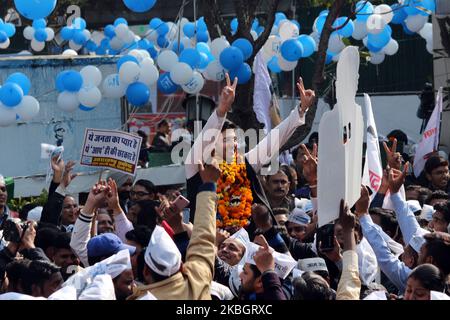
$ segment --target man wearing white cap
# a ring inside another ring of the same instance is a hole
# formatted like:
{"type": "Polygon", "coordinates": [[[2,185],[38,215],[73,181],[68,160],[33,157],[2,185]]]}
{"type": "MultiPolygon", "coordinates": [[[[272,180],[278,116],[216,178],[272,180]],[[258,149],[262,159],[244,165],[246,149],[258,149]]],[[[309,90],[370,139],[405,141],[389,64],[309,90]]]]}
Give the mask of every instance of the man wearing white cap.
{"type": "Polygon", "coordinates": [[[288,232],[291,237],[299,240],[303,241],[306,235],[307,228],[311,220],[310,216],[305,213],[306,212],[299,208],[294,208],[288,218],[287,227],[288,232]]]}
{"type": "Polygon", "coordinates": [[[221,172],[216,161],[211,165],[200,165],[200,174],[204,184],[199,189],[196,204],[196,217],[190,242],[187,252],[185,262],[182,266],[181,254],[173,241],[163,228],[156,226],[153,232],[148,246],[145,253],[145,264],[143,273],[146,285],[137,288],[134,293],[129,299],[136,299],[144,295],[149,291],[159,300],[211,300],[210,288],[214,270],[216,224],[216,205],[217,201],[216,184],[221,172]]]}

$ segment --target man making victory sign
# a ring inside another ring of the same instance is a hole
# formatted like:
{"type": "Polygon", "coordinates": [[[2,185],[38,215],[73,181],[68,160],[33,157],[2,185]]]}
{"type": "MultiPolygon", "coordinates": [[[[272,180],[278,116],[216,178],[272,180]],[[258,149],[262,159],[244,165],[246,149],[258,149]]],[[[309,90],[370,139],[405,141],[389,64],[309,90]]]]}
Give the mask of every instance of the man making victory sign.
{"type": "Polygon", "coordinates": [[[232,123],[226,120],[227,113],[231,110],[235,97],[237,77],[232,84],[227,73],[226,76],[226,85],[222,91],[218,106],[208,120],[200,135],[196,139],[187,157],[185,168],[186,172],[188,197],[190,201],[190,218],[192,222],[195,215],[195,201],[198,188],[201,184],[201,180],[198,170],[198,162],[209,160],[200,158],[211,156],[211,150],[215,150],[214,156],[219,162],[222,173],[217,186],[218,200],[218,212],[217,227],[234,230],[247,226],[251,215],[251,207],[254,202],[264,205],[271,211],[269,203],[257,176],[262,167],[270,162],[272,158],[278,155],[279,150],[288,140],[296,129],[305,123],[305,114],[310,106],[314,103],[315,95],[314,91],[305,89],[302,78],[298,81],[297,86],[300,93],[300,103],[283,122],[276,127],[255,147],[245,154],[240,154],[238,147],[238,141],[236,131],[237,127],[232,123]]]}

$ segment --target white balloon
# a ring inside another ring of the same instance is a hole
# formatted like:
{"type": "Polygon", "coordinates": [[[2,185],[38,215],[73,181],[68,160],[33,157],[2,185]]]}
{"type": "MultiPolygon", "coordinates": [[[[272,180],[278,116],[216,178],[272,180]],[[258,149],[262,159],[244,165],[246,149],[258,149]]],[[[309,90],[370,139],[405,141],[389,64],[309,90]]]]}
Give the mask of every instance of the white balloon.
{"type": "Polygon", "coordinates": [[[31,41],[34,37],[34,35],[35,31],[33,27],[29,26],[28,26],[24,29],[23,34],[25,38],[26,39],[31,41]]]}
{"type": "Polygon", "coordinates": [[[153,62],[153,58],[152,60],[150,53],[148,51],[144,50],[139,50],[142,57],[143,57],[143,61],[145,59],[151,59],[152,63],[153,62]]]}
{"type": "Polygon", "coordinates": [[[315,51],[317,51],[319,46],[320,38],[320,34],[319,34],[316,32],[312,32],[310,35],[314,40],[316,44],[315,49],[315,51]]]}
{"type": "Polygon", "coordinates": [[[163,71],[167,71],[170,72],[174,65],[178,63],[178,56],[171,50],[165,50],[159,53],[157,60],[158,65],[163,71]]]}
{"type": "Polygon", "coordinates": [[[279,54],[282,42],[282,40],[280,37],[273,35],[271,37],[270,35],[268,39],[266,42],[263,47],[263,50],[268,54],[272,56],[277,55],[279,54]]]}
{"type": "Polygon", "coordinates": [[[38,115],[40,109],[39,102],[34,97],[30,96],[24,96],[21,102],[15,109],[15,110],[22,120],[27,121],[31,120],[38,115]]]}
{"type": "Polygon", "coordinates": [[[390,6],[385,4],[382,4],[375,7],[373,13],[381,15],[385,22],[388,24],[391,22],[394,16],[394,14],[390,6]]]}
{"type": "Polygon", "coordinates": [[[426,23],[423,28],[419,31],[420,36],[426,40],[427,40],[427,43],[430,40],[432,40],[433,34],[433,28],[432,23],[426,23]]]}
{"type": "Polygon", "coordinates": [[[286,61],[281,55],[279,56],[278,57],[278,64],[281,70],[286,71],[290,71],[294,70],[298,63],[298,61],[293,61],[295,62],[286,61]]]}
{"type": "Polygon", "coordinates": [[[15,109],[8,108],[2,105],[0,101],[0,127],[6,127],[16,122],[16,113],[15,109]]]}
{"type": "Polygon", "coordinates": [[[135,41],[135,34],[131,31],[130,30],[122,40],[127,44],[129,44],[135,41]]]}
{"type": "Polygon", "coordinates": [[[98,31],[94,31],[91,38],[98,47],[101,43],[101,42],[105,37],[103,33],[98,31]]]}
{"type": "Polygon", "coordinates": [[[220,55],[224,49],[230,47],[230,44],[226,39],[222,38],[218,38],[213,40],[210,46],[212,55],[217,59],[220,59],[220,55]]]}
{"type": "Polygon", "coordinates": [[[159,35],[158,35],[157,31],[153,29],[149,29],[148,33],[147,31],[146,39],[153,43],[156,43],[159,35]]]}
{"type": "Polygon", "coordinates": [[[85,28],[82,32],[88,41],[89,40],[90,40],[92,36],[90,31],[86,29],[85,28]]]}
{"type": "Polygon", "coordinates": [[[352,36],[355,40],[361,40],[365,37],[366,37],[368,33],[366,23],[365,21],[354,20],[354,30],[352,36]]]}
{"type": "Polygon", "coordinates": [[[399,48],[399,45],[397,41],[393,39],[391,39],[389,43],[384,47],[384,50],[383,50],[386,55],[393,55],[397,53],[399,48]]]}
{"type": "Polygon", "coordinates": [[[405,19],[405,23],[408,29],[413,32],[418,32],[423,28],[425,24],[428,20],[428,16],[424,16],[420,14],[416,14],[418,15],[410,15],[405,19]]]}
{"type": "Polygon", "coordinates": [[[370,62],[375,65],[381,64],[384,60],[385,58],[385,54],[383,53],[372,53],[371,51],[370,56],[370,62]]]}
{"type": "Polygon", "coordinates": [[[178,30],[177,25],[176,25],[172,22],[167,22],[167,24],[169,28],[169,32],[167,33],[167,37],[170,39],[174,39],[177,35],[178,34],[178,30]]]}
{"type": "Polygon", "coordinates": [[[225,73],[227,72],[223,67],[218,60],[215,60],[210,63],[206,69],[205,74],[207,78],[207,79],[218,82],[224,80],[225,78],[225,73]]]}
{"type": "Polygon", "coordinates": [[[200,92],[204,86],[205,82],[204,78],[203,77],[199,72],[195,71],[194,70],[192,79],[187,83],[184,85],[182,85],[183,90],[188,93],[191,94],[195,94],[200,92]]]}
{"type": "Polygon", "coordinates": [[[338,62],[340,57],[340,53],[337,54],[332,57],[332,61],[337,62],[338,62]]]}
{"type": "Polygon", "coordinates": [[[270,36],[271,35],[278,35],[279,33],[279,28],[277,26],[273,26],[271,32],[270,36]]]}
{"type": "Polygon", "coordinates": [[[81,75],[83,79],[83,87],[97,87],[101,84],[102,78],[102,74],[100,70],[97,67],[93,66],[86,66],[80,70],[81,75]]]}
{"type": "Polygon", "coordinates": [[[187,37],[183,37],[182,39],[181,37],[181,42],[184,46],[185,49],[190,48],[192,48],[193,47],[192,40],[187,37]]]}
{"type": "Polygon", "coordinates": [[[431,54],[435,53],[434,52],[433,49],[434,51],[433,42],[431,41],[429,42],[427,42],[426,47],[427,51],[431,54]]]}
{"type": "Polygon", "coordinates": [[[70,40],[69,43],[69,47],[73,50],[77,51],[81,49],[82,47],[82,46],[77,44],[72,40],[70,40]]]}
{"type": "Polygon", "coordinates": [[[129,84],[137,81],[139,77],[140,73],[140,69],[139,65],[134,62],[130,61],[126,61],[120,68],[119,73],[120,81],[126,84],[129,84]]]}
{"type": "MultiPolygon", "coordinates": [[[[141,69],[139,79],[138,81],[143,83],[150,87],[152,85],[157,82],[157,81],[159,77],[159,72],[155,65],[152,63],[143,63],[145,62],[141,63],[141,69]]],[[[150,60],[145,60],[148,61],[150,60]]]]}
{"type": "Polygon", "coordinates": [[[267,54],[267,52],[263,50],[259,51],[261,52],[261,55],[263,59],[266,64],[272,59],[272,55],[267,54]]]}
{"type": "Polygon", "coordinates": [[[9,47],[10,43],[10,39],[8,37],[5,42],[1,43],[0,44],[0,49],[5,49],[9,47]]]}
{"type": "Polygon", "coordinates": [[[374,34],[378,34],[382,32],[386,25],[386,22],[381,15],[375,14],[371,14],[367,20],[366,25],[368,33],[374,34]]]}
{"type": "Polygon", "coordinates": [[[258,35],[256,31],[252,30],[251,31],[250,33],[254,41],[255,39],[255,42],[258,38],[258,35]]]}
{"type": "Polygon", "coordinates": [[[109,98],[113,98],[115,99],[123,97],[126,93],[127,85],[121,82],[119,76],[119,74],[111,74],[106,77],[103,83],[103,88],[104,96],[109,98]]]}
{"type": "Polygon", "coordinates": [[[183,85],[190,81],[192,79],[193,75],[193,71],[191,67],[187,64],[183,62],[179,63],[177,63],[172,69],[170,72],[170,77],[174,83],[179,85],[183,85]]]}
{"type": "Polygon", "coordinates": [[[64,56],[78,56],[78,53],[75,51],[71,49],[69,49],[65,50],[62,54],[64,56]]]}
{"type": "Polygon", "coordinates": [[[141,50],[135,49],[132,50],[127,54],[130,55],[136,58],[138,60],[139,64],[144,58],[141,52],[141,50]]]}
{"type": "Polygon", "coordinates": [[[340,53],[345,47],[345,45],[342,40],[342,37],[337,34],[332,34],[330,37],[328,46],[328,50],[334,53],[340,53]]]}
{"type": "Polygon", "coordinates": [[[115,27],[115,32],[118,38],[124,39],[128,34],[129,30],[128,26],[125,24],[119,24],[119,25],[115,27]]]}
{"type": "Polygon", "coordinates": [[[297,38],[299,35],[299,29],[297,25],[289,21],[286,21],[280,25],[279,28],[279,34],[282,40],[287,40],[293,38],[297,38]]]}
{"type": "Polygon", "coordinates": [[[53,29],[51,28],[45,28],[46,33],[47,35],[47,40],[46,38],[47,43],[48,41],[52,41],[54,38],[55,34],[53,29]]]}
{"type": "Polygon", "coordinates": [[[153,65],[155,64],[153,59],[151,57],[148,57],[144,58],[140,63],[140,65],[141,67],[146,66],[153,65]]]}
{"type": "Polygon", "coordinates": [[[184,34],[183,31],[183,29],[184,25],[185,25],[190,22],[187,18],[183,17],[180,21],[181,30],[182,34],[184,34]]]}
{"type": "Polygon", "coordinates": [[[35,39],[34,38],[31,42],[31,46],[34,51],[38,52],[42,51],[45,47],[45,42],[40,42],[35,39]]]}
{"type": "Polygon", "coordinates": [[[110,41],[110,45],[111,49],[116,50],[116,51],[122,49],[124,45],[124,42],[120,39],[117,37],[113,37],[110,41]]]}
{"type": "Polygon", "coordinates": [[[80,104],[80,103],[78,99],[77,93],[65,91],[61,93],[60,93],[57,99],[57,104],[60,109],[67,112],[73,112],[77,110],[80,104]]]}
{"type": "Polygon", "coordinates": [[[82,87],[78,93],[78,99],[81,104],[87,107],[94,107],[98,105],[101,101],[102,97],[100,90],[96,87],[92,87],[90,88],[86,87],[82,87]]]}

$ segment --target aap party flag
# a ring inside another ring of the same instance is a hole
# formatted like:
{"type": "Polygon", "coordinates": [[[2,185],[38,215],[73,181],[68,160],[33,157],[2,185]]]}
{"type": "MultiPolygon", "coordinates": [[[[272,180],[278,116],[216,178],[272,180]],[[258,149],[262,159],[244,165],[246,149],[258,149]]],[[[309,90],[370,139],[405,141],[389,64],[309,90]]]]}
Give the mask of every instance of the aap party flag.
{"type": "Polygon", "coordinates": [[[362,183],[367,186],[369,186],[374,193],[378,191],[381,184],[383,174],[383,170],[381,160],[378,138],[377,130],[373,114],[371,102],[369,95],[364,94],[367,119],[366,125],[367,131],[367,145],[365,163],[363,174],[362,183]]]}
{"type": "Polygon", "coordinates": [[[436,105],[431,116],[417,148],[414,160],[414,173],[416,177],[419,177],[423,169],[425,164],[431,153],[438,150],[440,130],[440,122],[443,105],[442,86],[438,92],[436,101],[436,105]]]}
{"type": "Polygon", "coordinates": [[[265,62],[260,51],[256,56],[254,66],[255,79],[254,90],[254,111],[257,117],[258,121],[264,124],[264,130],[266,134],[271,130],[271,121],[270,114],[269,110],[272,97],[270,89],[271,85],[271,79],[265,62]]]}

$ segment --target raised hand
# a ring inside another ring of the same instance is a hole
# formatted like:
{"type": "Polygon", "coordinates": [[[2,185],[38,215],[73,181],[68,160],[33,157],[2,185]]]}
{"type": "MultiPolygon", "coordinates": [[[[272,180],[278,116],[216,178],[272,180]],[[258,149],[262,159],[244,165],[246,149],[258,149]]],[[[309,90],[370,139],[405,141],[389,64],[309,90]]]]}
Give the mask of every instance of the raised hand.
{"type": "Polygon", "coordinates": [[[257,252],[255,253],[254,257],[253,257],[257,267],[261,273],[263,273],[267,271],[273,271],[275,268],[275,263],[274,258],[272,254],[272,250],[269,246],[266,240],[263,235],[259,235],[255,237],[255,241],[253,241],[261,246],[257,252]]]}
{"type": "MultiPolygon", "coordinates": [[[[356,241],[354,231],[356,223],[356,218],[354,214],[350,211],[347,205],[344,200],[341,200],[340,207],[339,223],[341,224],[343,231],[344,236],[343,237],[343,246],[344,251],[351,250],[355,250],[356,246],[356,241]]],[[[367,197],[367,209],[368,207],[368,202],[369,196],[367,188],[363,185],[361,188],[361,198],[363,198],[365,203],[367,197]]]]}
{"type": "Polygon", "coordinates": [[[389,171],[389,188],[391,193],[393,194],[398,193],[403,184],[404,184],[408,169],[409,165],[408,161],[404,166],[403,171],[396,170],[391,168],[389,171]]]}
{"type": "Polygon", "coordinates": [[[300,115],[303,116],[307,110],[308,109],[312,106],[315,100],[315,93],[314,91],[309,89],[305,90],[303,79],[300,77],[297,83],[297,87],[299,91],[300,95],[300,103],[301,101],[299,108],[300,115]]]}
{"type": "Polygon", "coordinates": [[[221,173],[221,172],[220,168],[216,159],[211,159],[211,164],[207,164],[203,165],[201,162],[199,165],[199,170],[201,178],[204,184],[205,183],[210,183],[208,182],[216,183],[220,177],[221,173]]]}
{"type": "Polygon", "coordinates": [[[366,187],[365,186],[361,186],[361,195],[357,202],[355,204],[355,214],[358,216],[368,213],[370,201],[369,193],[366,187]]]}
{"type": "Polygon", "coordinates": [[[226,73],[226,85],[223,89],[220,97],[219,104],[217,111],[219,117],[224,117],[231,109],[233,103],[235,99],[235,93],[238,81],[238,78],[235,78],[233,84],[231,84],[231,81],[228,73],[226,73]]]}
{"type": "Polygon", "coordinates": [[[64,173],[62,177],[62,182],[61,182],[65,188],[67,188],[71,182],[77,175],[71,173],[75,165],[75,162],[73,161],[69,161],[65,167],[64,169],[64,173]]]}
{"type": "Polygon", "coordinates": [[[394,139],[393,142],[392,148],[389,148],[386,143],[387,142],[383,142],[383,146],[385,151],[388,164],[390,167],[395,169],[400,170],[402,159],[402,157],[400,153],[396,151],[397,149],[397,139],[394,139]]]}
{"type": "Polygon", "coordinates": [[[317,185],[317,166],[318,162],[317,155],[317,146],[315,143],[313,146],[313,150],[312,155],[309,151],[307,147],[303,144],[301,144],[301,147],[303,151],[302,165],[303,169],[303,175],[310,185],[317,185]]]}
{"type": "Polygon", "coordinates": [[[107,195],[106,200],[109,209],[113,210],[114,215],[122,212],[119,201],[118,190],[116,182],[113,179],[109,178],[107,184],[109,188],[109,191],[107,195]]]}
{"type": "Polygon", "coordinates": [[[111,190],[106,181],[99,181],[101,182],[95,184],[92,188],[89,194],[85,205],[83,211],[88,214],[93,214],[96,208],[97,208],[102,204],[103,204],[111,190]]]}
{"type": "Polygon", "coordinates": [[[59,157],[61,156],[58,155],[51,158],[51,166],[54,174],[53,175],[53,182],[60,184],[63,176],[65,165],[64,160],[59,157]]]}

